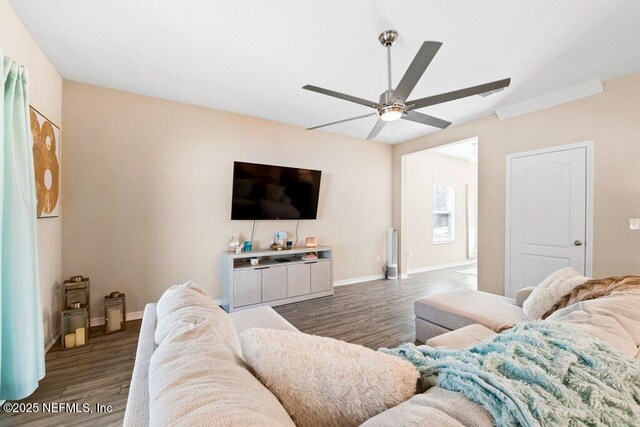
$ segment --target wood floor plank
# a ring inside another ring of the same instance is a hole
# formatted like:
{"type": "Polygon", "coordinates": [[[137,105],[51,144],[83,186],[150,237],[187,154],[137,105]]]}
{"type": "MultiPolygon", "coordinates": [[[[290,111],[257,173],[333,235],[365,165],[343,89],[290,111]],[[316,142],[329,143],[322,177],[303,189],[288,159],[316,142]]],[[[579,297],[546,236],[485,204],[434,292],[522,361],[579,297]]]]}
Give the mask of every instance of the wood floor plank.
{"type": "MultiPolygon", "coordinates": [[[[412,304],[419,297],[460,288],[476,288],[476,280],[474,276],[458,273],[454,268],[410,275],[409,279],[395,280],[380,280],[337,287],[333,296],[276,307],[276,311],[303,332],[330,337],[376,349],[383,347],[392,347],[415,340],[415,323],[412,304]]],[[[112,405],[111,412],[87,414],[78,413],[30,414],[8,414],[0,411],[0,426],[122,426],[141,322],[135,320],[127,322],[127,331],[105,335],[102,327],[92,328],[88,345],[78,349],[62,350],[59,340],[46,355],[46,376],[35,393],[20,402],[66,402],[89,403],[93,409],[96,403],[112,405]]]]}

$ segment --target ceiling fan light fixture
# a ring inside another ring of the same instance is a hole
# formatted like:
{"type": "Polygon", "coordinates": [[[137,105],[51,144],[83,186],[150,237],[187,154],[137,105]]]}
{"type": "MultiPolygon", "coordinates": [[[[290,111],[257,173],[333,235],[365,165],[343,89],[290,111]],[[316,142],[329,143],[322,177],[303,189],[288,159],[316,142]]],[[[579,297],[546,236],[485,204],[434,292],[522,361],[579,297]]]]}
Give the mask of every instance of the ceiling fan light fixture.
{"type": "Polygon", "coordinates": [[[379,110],[380,119],[388,122],[397,120],[401,118],[404,112],[404,107],[400,105],[394,104],[395,105],[385,106],[379,110]]]}

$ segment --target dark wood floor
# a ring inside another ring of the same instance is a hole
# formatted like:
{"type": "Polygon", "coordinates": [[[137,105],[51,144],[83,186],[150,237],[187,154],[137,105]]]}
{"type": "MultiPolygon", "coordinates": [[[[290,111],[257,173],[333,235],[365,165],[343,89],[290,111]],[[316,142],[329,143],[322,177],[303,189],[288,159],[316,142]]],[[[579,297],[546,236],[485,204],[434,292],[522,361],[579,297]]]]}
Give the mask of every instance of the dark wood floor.
{"type": "MultiPolygon", "coordinates": [[[[394,281],[381,280],[345,286],[337,287],[334,296],[277,307],[276,311],[303,332],[335,338],[373,348],[397,346],[402,343],[415,341],[413,302],[418,297],[464,287],[476,288],[476,277],[455,272],[470,267],[464,267],[410,275],[409,279],[394,281]]],[[[141,321],[129,321],[125,332],[105,336],[100,328],[92,328],[89,344],[81,348],[62,351],[59,342],[46,354],[46,375],[36,392],[21,403],[68,402],[88,403],[93,410],[97,403],[112,406],[112,412],[87,414],[77,413],[56,413],[7,414],[0,411],[0,426],[53,426],[90,425],[97,426],[122,425],[141,321]]]]}
{"type": "Polygon", "coordinates": [[[35,392],[20,403],[69,402],[88,403],[93,411],[98,403],[112,406],[112,412],[87,414],[81,413],[32,413],[8,414],[0,411],[0,426],[62,426],[85,425],[101,426],[122,425],[128,393],[129,384],[133,368],[141,320],[128,321],[126,331],[104,335],[102,326],[91,328],[90,338],[86,346],[75,349],[62,350],[60,340],[46,353],[46,375],[35,392]]]}
{"type": "Polygon", "coordinates": [[[383,347],[392,347],[415,340],[415,318],[413,310],[413,302],[419,297],[443,292],[459,288],[477,288],[477,277],[456,272],[473,266],[460,267],[416,274],[412,274],[410,278],[395,281],[380,280],[345,286],[336,287],[334,296],[276,307],[275,310],[301,331],[306,333],[330,337],[376,349],[383,347]]]}

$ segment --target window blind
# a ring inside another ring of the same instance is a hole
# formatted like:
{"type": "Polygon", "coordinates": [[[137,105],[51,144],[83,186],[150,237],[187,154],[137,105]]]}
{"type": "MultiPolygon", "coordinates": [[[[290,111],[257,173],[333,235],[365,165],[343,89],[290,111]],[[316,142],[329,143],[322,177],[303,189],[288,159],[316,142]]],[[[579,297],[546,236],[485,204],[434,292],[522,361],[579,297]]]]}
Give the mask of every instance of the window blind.
{"type": "Polygon", "coordinates": [[[432,202],[433,207],[432,214],[433,243],[438,243],[451,242],[455,240],[454,220],[455,200],[455,185],[447,184],[433,183],[432,202]]]}

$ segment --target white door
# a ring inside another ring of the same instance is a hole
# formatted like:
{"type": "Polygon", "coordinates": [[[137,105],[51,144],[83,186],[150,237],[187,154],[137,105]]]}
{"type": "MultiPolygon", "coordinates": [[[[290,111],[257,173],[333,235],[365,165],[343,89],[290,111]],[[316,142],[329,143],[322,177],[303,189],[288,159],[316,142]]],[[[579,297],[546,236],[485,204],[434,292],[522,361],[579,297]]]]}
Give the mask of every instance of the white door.
{"type": "Polygon", "coordinates": [[[513,155],[508,158],[508,174],[507,215],[506,294],[512,297],[516,291],[524,287],[537,285],[552,272],[569,266],[586,275],[587,259],[586,241],[588,208],[587,191],[588,158],[587,145],[568,149],[560,147],[555,151],[548,151],[540,153],[513,155]]]}

